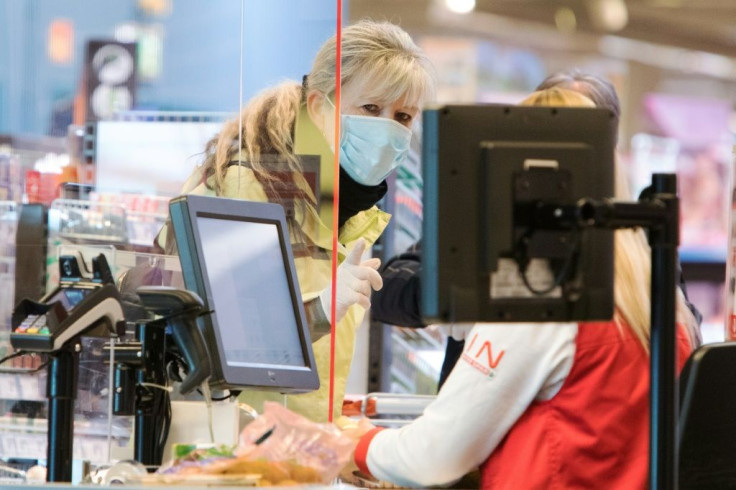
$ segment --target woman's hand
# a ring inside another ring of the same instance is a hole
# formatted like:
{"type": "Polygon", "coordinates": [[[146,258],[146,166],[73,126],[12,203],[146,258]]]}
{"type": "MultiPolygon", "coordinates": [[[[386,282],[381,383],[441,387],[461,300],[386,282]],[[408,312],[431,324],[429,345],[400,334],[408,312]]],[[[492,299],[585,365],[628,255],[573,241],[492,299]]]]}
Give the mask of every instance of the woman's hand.
{"type": "MultiPolygon", "coordinates": [[[[376,427],[366,418],[362,418],[357,420],[342,416],[335,420],[335,425],[341,429],[343,435],[350,437],[354,442],[356,446],[361,437],[376,427]]],[[[357,485],[358,481],[355,477],[354,473],[360,470],[355,463],[354,452],[354,448],[347,463],[340,473],[340,479],[344,482],[357,485]]]]}
{"type": "Polygon", "coordinates": [[[376,426],[372,424],[368,418],[363,417],[359,419],[355,419],[348,417],[342,416],[335,420],[335,424],[342,432],[342,434],[347,436],[354,440],[356,444],[363,435],[376,427],[376,426]]]}
{"type": "MultiPolygon", "coordinates": [[[[372,290],[380,290],[384,284],[377,270],[380,266],[380,259],[374,257],[361,262],[361,259],[366,247],[366,241],[362,238],[357,241],[344,262],[337,268],[336,301],[335,309],[336,323],[342,319],[353,304],[358,303],[366,309],[370,309],[370,298],[372,290]]],[[[330,318],[332,290],[331,285],[320,294],[321,302],[327,318],[330,318]]]]}

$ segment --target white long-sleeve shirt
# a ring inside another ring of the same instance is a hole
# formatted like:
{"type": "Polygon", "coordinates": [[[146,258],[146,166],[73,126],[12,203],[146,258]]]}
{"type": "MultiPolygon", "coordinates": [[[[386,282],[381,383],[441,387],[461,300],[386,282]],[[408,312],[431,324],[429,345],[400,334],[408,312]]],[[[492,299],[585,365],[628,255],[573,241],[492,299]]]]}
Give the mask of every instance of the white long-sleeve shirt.
{"type": "Polygon", "coordinates": [[[578,323],[522,324],[476,324],[467,336],[464,352],[434,401],[425,409],[424,414],[403,428],[379,431],[370,442],[366,458],[367,467],[374,477],[407,486],[422,486],[452,483],[483,463],[532,402],[550,399],[557,393],[571,370],[575,353],[575,341],[578,331],[578,323]]]}

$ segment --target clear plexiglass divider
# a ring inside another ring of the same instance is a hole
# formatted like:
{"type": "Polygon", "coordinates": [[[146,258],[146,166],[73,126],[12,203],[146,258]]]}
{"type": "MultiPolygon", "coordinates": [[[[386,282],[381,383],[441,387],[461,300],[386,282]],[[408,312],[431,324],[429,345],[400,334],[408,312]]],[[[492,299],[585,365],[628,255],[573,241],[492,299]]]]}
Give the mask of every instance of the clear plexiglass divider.
{"type": "Polygon", "coordinates": [[[171,197],[143,194],[92,192],[89,199],[96,203],[122,206],[126,213],[125,232],[129,246],[146,248],[152,245],[157,234],[164,224],[168,215],[168,204],[171,197]]]}
{"type": "Polygon", "coordinates": [[[127,212],[124,206],[118,203],[98,202],[84,200],[58,199],[52,202],[49,211],[49,235],[57,235],[66,240],[82,240],[92,243],[97,242],[123,244],[128,243],[127,223],[127,212]]]}

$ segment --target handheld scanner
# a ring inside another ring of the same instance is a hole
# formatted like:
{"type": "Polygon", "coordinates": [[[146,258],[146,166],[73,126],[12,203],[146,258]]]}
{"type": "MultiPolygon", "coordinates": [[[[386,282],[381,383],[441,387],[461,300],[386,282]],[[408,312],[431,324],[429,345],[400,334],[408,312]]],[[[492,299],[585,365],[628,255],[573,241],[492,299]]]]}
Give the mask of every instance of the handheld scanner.
{"type": "Polygon", "coordinates": [[[187,394],[207,380],[212,372],[210,355],[202,333],[197,326],[196,320],[205,305],[198,295],[190,291],[163,286],[140,286],[136,291],[144,307],[152,313],[165,317],[166,322],[171,326],[171,331],[174,341],[184,357],[189,369],[188,374],[180,386],[180,394],[187,394]]]}
{"type": "Polygon", "coordinates": [[[118,333],[119,326],[124,325],[124,316],[118,291],[114,285],[106,284],[92,288],[79,287],[73,288],[60,288],[40,302],[23,299],[13,311],[12,320],[11,344],[14,348],[34,352],[53,352],[58,351],[81,335],[108,336],[118,333]]]}

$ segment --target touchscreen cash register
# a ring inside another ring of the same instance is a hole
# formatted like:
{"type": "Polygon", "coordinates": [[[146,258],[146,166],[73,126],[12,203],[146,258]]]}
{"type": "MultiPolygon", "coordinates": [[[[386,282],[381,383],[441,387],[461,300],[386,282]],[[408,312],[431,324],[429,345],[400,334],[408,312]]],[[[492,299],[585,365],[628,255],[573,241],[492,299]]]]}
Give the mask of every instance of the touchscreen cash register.
{"type": "Polygon", "coordinates": [[[311,391],[320,387],[283,207],[277,204],[192,195],[175,198],[170,203],[170,214],[180,258],[185,287],[201,296],[210,314],[201,316],[199,325],[209,350],[212,374],[208,384],[217,389],[240,389],[254,388],[289,393],[311,391]]]}

